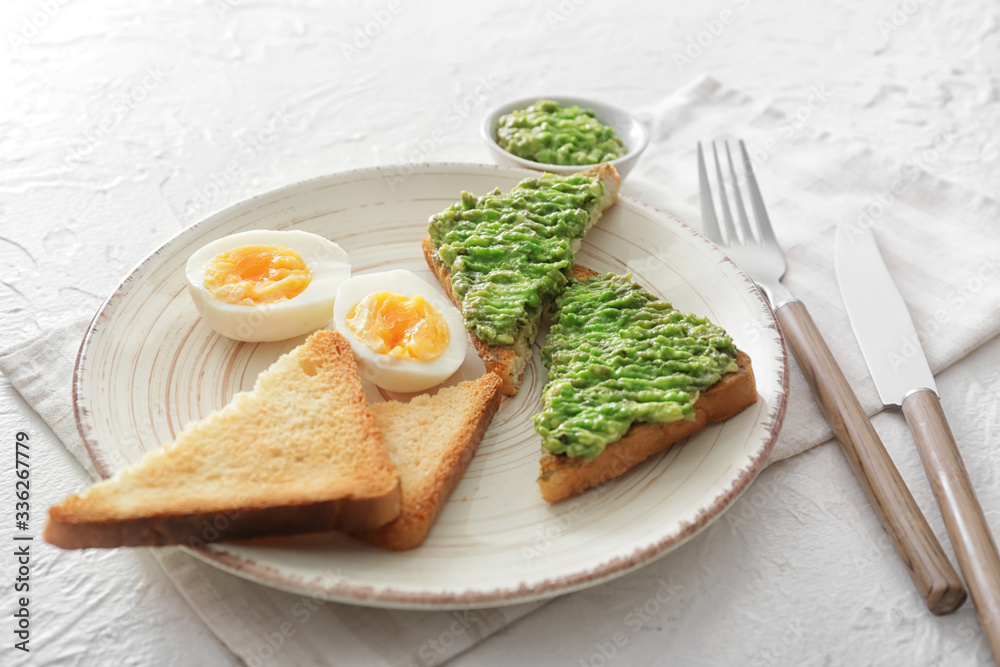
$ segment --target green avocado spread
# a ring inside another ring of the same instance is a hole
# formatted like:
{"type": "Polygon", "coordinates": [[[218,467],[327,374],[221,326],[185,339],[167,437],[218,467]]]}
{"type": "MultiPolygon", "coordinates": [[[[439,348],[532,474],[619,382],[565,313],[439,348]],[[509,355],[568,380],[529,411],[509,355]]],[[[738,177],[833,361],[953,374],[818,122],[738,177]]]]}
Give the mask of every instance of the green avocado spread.
{"type": "Polygon", "coordinates": [[[611,443],[623,438],[633,422],[665,422],[694,418],[693,405],[700,393],[718,382],[724,374],[737,370],[736,352],[732,339],[720,328],[702,317],[680,312],[633,282],[630,275],[603,274],[579,281],[572,279],[557,302],[553,323],[540,356],[548,369],[548,382],[542,394],[543,410],[535,416],[535,426],[548,452],[592,459],[611,443]]]}
{"type": "Polygon", "coordinates": [[[575,105],[564,107],[553,101],[541,100],[523,110],[516,110],[500,117],[497,130],[497,142],[500,147],[516,156],[544,164],[561,165],[587,165],[610,161],[623,156],[626,152],[623,144],[612,128],[604,125],[597,120],[593,111],[575,105]]]}
{"type": "Polygon", "coordinates": [[[599,178],[578,174],[562,177],[544,173],[541,177],[525,179],[507,194],[497,190],[480,198],[463,191],[461,201],[430,218],[428,231],[437,248],[439,259],[450,270],[453,293],[461,304],[467,329],[491,345],[512,346],[519,339],[531,341],[536,333],[542,308],[561,292],[574,261],[572,242],[583,237],[591,218],[590,213],[605,191],[599,178]]]}

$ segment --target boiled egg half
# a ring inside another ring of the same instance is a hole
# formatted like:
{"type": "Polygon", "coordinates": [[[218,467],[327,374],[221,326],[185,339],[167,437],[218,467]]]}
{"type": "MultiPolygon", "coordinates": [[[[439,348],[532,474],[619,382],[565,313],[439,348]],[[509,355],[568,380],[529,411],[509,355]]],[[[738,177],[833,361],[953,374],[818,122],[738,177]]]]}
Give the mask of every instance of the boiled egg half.
{"type": "Polygon", "coordinates": [[[387,391],[416,392],[435,386],[454,374],[466,357],[467,339],[461,312],[432,286],[409,271],[394,270],[356,276],[344,281],[338,292],[334,308],[334,327],[350,341],[363,376],[387,391]]]}
{"type": "Polygon", "coordinates": [[[318,235],[302,231],[253,230],[227,236],[203,246],[190,257],[186,266],[188,290],[199,313],[213,330],[227,337],[248,342],[278,341],[306,334],[322,327],[330,321],[338,288],[351,275],[348,255],[340,246],[318,235]]]}

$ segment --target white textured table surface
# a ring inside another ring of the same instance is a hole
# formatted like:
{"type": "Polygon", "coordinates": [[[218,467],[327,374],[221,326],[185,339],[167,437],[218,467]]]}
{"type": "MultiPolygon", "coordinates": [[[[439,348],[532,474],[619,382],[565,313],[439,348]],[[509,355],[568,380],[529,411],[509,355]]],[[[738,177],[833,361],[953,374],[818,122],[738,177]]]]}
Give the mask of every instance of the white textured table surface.
{"type": "MultiPolygon", "coordinates": [[[[2,20],[4,63],[0,115],[0,340],[9,344],[93,312],[130,267],[164,240],[209,212],[254,193],[312,176],[355,167],[416,161],[489,161],[476,133],[482,111],[506,98],[548,91],[579,93],[632,109],[656,101],[703,72],[793,114],[813,95],[825,99],[804,121],[904,161],[944,131],[954,132],[957,142],[927,168],[993,197],[1000,197],[1000,78],[1000,11],[995,3],[976,1],[799,3],[738,0],[665,8],[654,2],[612,4],[583,0],[489,4],[385,2],[359,4],[218,0],[199,3],[30,0],[5,4],[2,20]],[[705,45],[684,63],[678,58],[702,32],[705,45]],[[374,37],[357,37],[367,24],[374,37]]],[[[925,611],[836,446],[829,443],[768,469],[725,517],[675,553],[616,582],[554,601],[466,653],[452,664],[678,665],[973,665],[990,660],[969,604],[951,617],[933,618],[925,611]]],[[[141,551],[66,553],[40,546],[33,584],[33,636],[30,656],[11,649],[14,559],[4,550],[0,662],[38,665],[226,665],[239,663],[188,608],[149,556],[141,551]]],[[[942,396],[959,442],[996,441],[1000,341],[994,341],[938,377],[942,396]]],[[[52,435],[4,380],[0,380],[0,436],[8,443],[19,430],[33,436],[34,506],[41,508],[86,485],[86,475],[67,453],[44,444],[52,435]]],[[[945,535],[901,416],[884,413],[874,421],[940,538],[945,535]]],[[[1000,457],[982,456],[967,462],[991,523],[1000,531],[1000,457]]],[[[10,521],[2,520],[0,539],[9,544],[10,521]]],[[[13,504],[13,492],[4,481],[3,507],[13,504]]],[[[1,466],[10,480],[12,455],[1,466]]]]}

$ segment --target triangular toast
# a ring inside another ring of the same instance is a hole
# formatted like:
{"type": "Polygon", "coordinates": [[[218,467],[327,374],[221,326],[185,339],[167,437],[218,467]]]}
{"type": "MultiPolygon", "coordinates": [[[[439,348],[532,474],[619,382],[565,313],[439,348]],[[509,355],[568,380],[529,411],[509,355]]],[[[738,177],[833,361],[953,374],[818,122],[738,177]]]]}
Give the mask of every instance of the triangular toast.
{"type": "MultiPolygon", "coordinates": [[[[710,422],[723,420],[743,410],[757,401],[756,384],[749,356],[736,348],[731,369],[699,395],[688,418],[656,423],[634,422],[621,438],[609,444],[597,455],[590,459],[551,453],[543,447],[538,481],[542,498],[550,503],[562,500],[623,474],[649,457],[704,428],[710,422]]],[[[581,281],[599,275],[594,271],[577,264],[572,271],[573,279],[581,281]]],[[[543,391],[543,403],[548,401],[547,391],[543,391]]],[[[557,305],[555,316],[558,321],[559,310],[557,305]]],[[[551,368],[549,376],[551,382],[553,375],[551,368]]]]}
{"type": "MultiPolygon", "coordinates": [[[[531,356],[531,347],[548,304],[558,293],[541,294],[537,304],[507,302],[503,306],[518,311],[515,318],[522,325],[514,340],[507,344],[492,343],[477,334],[464,306],[503,286],[505,271],[475,272],[476,260],[466,261],[477,248],[485,248],[487,253],[500,253],[512,259],[511,266],[517,267],[520,262],[543,263],[518,236],[528,238],[536,235],[564,240],[569,250],[563,266],[557,266],[562,260],[545,259],[553,270],[568,274],[572,268],[574,255],[587,231],[598,221],[603,211],[616,201],[621,179],[613,165],[601,164],[573,175],[564,177],[547,174],[523,181],[509,193],[494,192],[478,198],[463,192],[462,201],[430,218],[428,236],[423,240],[422,247],[427,262],[448,295],[465,314],[470,337],[488,370],[503,379],[503,393],[510,395],[516,394],[531,356]],[[532,206],[533,192],[545,189],[592,192],[581,210],[569,204],[546,202],[539,210],[554,215],[542,220],[524,208],[532,206]],[[504,239],[495,238],[497,229],[482,229],[474,216],[476,211],[486,211],[500,214],[504,239]],[[578,234],[565,236],[561,215],[576,216],[580,211],[587,219],[578,234]],[[456,294],[455,284],[471,285],[464,299],[456,294]],[[456,277],[452,272],[457,268],[467,274],[456,277]],[[514,193],[518,194],[517,201],[507,201],[514,193]]],[[[483,329],[493,329],[493,323],[486,322],[483,329]]]]}
{"type": "Polygon", "coordinates": [[[175,441],[148,453],[140,462],[51,508],[44,539],[63,548],[146,546],[173,544],[199,545],[212,541],[335,530],[368,530],[382,525],[398,516],[401,496],[399,478],[363,393],[351,347],[342,335],[322,329],[260,374],[252,391],[236,394],[227,406],[186,427],[175,441]]]}
{"type": "Polygon", "coordinates": [[[373,404],[371,408],[386,444],[401,476],[403,498],[400,517],[380,528],[357,536],[389,549],[403,550],[415,547],[423,542],[473,456],[499,404],[501,397],[501,380],[493,373],[487,373],[478,379],[442,389],[432,396],[422,395],[415,397],[408,403],[392,401],[373,404]]]}

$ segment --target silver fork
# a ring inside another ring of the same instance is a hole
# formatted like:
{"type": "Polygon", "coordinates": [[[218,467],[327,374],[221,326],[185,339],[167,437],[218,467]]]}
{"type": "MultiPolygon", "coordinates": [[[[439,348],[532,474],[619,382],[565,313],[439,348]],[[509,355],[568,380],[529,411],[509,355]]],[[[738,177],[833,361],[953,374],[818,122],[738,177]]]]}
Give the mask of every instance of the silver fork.
{"type": "Polygon", "coordinates": [[[744,181],[756,225],[752,224],[745,207],[739,178],[728,141],[723,144],[729,175],[728,195],[717,145],[713,141],[712,148],[722,219],[722,229],[717,218],[702,145],[698,143],[698,163],[703,223],[706,235],[723,249],[756,283],[773,309],[787,343],[855,473],[929,610],[936,614],[950,613],[961,605],[967,595],[962,583],[890,457],[803,303],[794,297],[781,282],[787,269],[784,254],[774,234],[745,145],[739,141],[744,181]]]}

